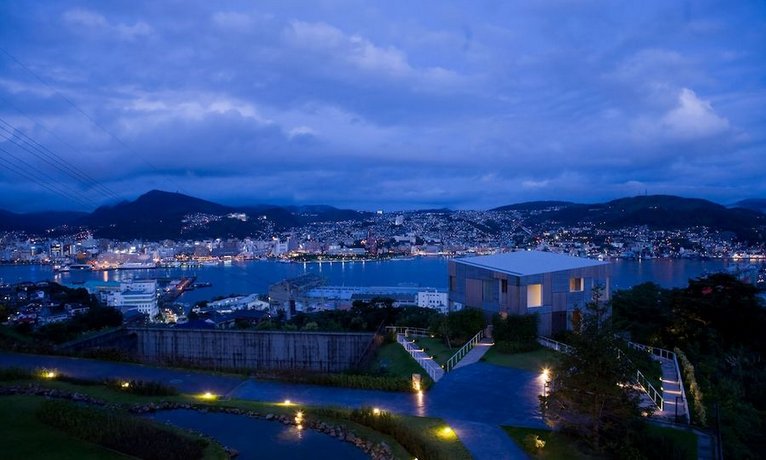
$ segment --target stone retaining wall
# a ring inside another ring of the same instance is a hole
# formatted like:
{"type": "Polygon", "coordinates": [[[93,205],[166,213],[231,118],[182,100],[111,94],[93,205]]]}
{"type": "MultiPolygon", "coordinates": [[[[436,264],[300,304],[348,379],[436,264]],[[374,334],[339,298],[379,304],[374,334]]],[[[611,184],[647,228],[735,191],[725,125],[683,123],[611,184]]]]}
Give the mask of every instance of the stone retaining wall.
{"type": "Polygon", "coordinates": [[[374,337],[373,333],[284,332],[278,331],[190,330],[186,329],[130,328],[130,333],[136,335],[137,356],[140,360],[148,362],[185,364],[203,368],[238,370],[278,370],[285,371],[302,370],[316,372],[341,372],[356,366],[374,337]]]}

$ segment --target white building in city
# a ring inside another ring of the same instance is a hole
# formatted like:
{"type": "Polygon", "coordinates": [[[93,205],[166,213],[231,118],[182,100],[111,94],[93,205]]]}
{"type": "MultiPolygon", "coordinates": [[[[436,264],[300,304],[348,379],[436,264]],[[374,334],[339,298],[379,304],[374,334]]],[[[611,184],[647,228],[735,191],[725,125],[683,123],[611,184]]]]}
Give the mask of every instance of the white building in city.
{"type": "Polygon", "coordinates": [[[421,291],[417,293],[417,305],[422,308],[429,308],[436,309],[443,313],[447,312],[448,299],[447,292],[440,292],[436,290],[431,291],[421,291]]]}
{"type": "Polygon", "coordinates": [[[120,284],[120,290],[109,294],[107,298],[107,305],[119,309],[124,312],[131,310],[136,310],[143,314],[147,314],[151,320],[159,314],[157,288],[157,282],[154,280],[138,281],[124,282],[120,284]]]}

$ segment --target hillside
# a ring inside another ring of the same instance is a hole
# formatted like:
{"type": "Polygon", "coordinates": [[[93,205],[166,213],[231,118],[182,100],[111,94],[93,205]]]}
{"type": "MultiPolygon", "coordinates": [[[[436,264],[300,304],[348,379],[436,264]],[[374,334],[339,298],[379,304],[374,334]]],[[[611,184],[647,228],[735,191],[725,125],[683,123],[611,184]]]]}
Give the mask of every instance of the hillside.
{"type": "Polygon", "coordinates": [[[742,208],[760,212],[766,214],[766,199],[746,199],[733,204],[731,207],[736,208],[742,208]]]}
{"type": "Polygon", "coordinates": [[[540,211],[553,208],[560,208],[575,205],[575,203],[566,201],[532,201],[530,202],[524,202],[507,205],[491,209],[491,211],[540,211]]]}
{"type": "Polygon", "coordinates": [[[96,237],[125,240],[130,239],[192,239],[212,237],[243,237],[257,234],[267,229],[282,230],[312,222],[361,219],[370,214],[326,206],[283,207],[270,205],[238,206],[228,206],[178,193],[153,190],[132,201],[124,201],[118,204],[100,207],[91,213],[55,212],[24,214],[17,214],[0,210],[0,231],[22,230],[31,233],[41,233],[47,229],[64,225],[87,228],[93,231],[96,237]],[[243,220],[231,214],[246,214],[247,218],[243,220]]]}
{"type": "Polygon", "coordinates": [[[575,225],[579,223],[588,222],[606,228],[615,228],[635,226],[647,226],[654,229],[665,229],[669,230],[703,226],[716,230],[734,232],[740,239],[751,240],[764,240],[763,230],[766,225],[766,215],[750,210],[738,208],[730,209],[723,206],[706,200],[664,195],[654,195],[618,199],[603,204],[575,205],[568,206],[557,211],[553,211],[534,217],[538,222],[545,220],[559,223],[563,225],[575,225]]]}
{"type": "Polygon", "coordinates": [[[56,211],[29,213],[15,213],[8,211],[0,210],[0,231],[23,231],[31,233],[39,233],[66,225],[70,225],[87,214],[79,212],[56,211]]]}

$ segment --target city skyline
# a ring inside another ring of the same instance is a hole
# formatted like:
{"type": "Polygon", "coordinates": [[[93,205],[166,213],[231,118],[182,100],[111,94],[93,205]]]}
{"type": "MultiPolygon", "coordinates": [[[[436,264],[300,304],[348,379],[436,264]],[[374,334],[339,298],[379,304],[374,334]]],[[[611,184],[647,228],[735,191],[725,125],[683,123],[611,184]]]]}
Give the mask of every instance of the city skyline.
{"type": "Polygon", "coordinates": [[[595,2],[558,1],[535,5],[426,3],[416,12],[407,3],[389,3],[383,8],[339,1],[293,8],[277,3],[234,3],[223,9],[204,4],[133,2],[128,6],[62,2],[3,4],[0,14],[0,209],[23,212],[53,209],[89,210],[155,189],[171,190],[225,204],[324,204],[353,209],[485,209],[517,202],[554,199],[588,203],[648,193],[704,198],[723,204],[766,195],[762,106],[766,99],[762,45],[766,40],[766,7],[753,3],[688,2],[681,4],[602,5],[595,2]]]}

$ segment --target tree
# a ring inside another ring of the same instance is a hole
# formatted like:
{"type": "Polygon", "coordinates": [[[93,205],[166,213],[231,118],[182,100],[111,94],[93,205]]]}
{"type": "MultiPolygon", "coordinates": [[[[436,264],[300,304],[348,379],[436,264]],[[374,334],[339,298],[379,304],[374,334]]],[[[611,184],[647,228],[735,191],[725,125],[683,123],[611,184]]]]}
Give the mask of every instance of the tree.
{"type": "Polygon", "coordinates": [[[572,336],[573,351],[563,356],[553,372],[554,378],[551,392],[541,397],[541,407],[549,424],[554,428],[573,433],[585,440],[591,448],[598,452],[612,452],[619,447],[624,447],[640,415],[640,394],[633,383],[634,367],[626,358],[619,355],[625,344],[616,337],[610,319],[605,315],[606,309],[600,298],[602,292],[595,288],[593,300],[587,304],[582,320],[581,332],[572,336]]]}

